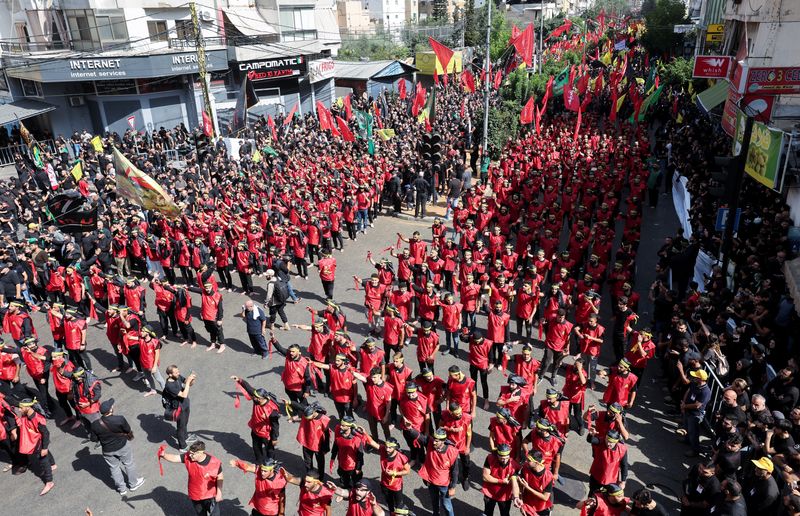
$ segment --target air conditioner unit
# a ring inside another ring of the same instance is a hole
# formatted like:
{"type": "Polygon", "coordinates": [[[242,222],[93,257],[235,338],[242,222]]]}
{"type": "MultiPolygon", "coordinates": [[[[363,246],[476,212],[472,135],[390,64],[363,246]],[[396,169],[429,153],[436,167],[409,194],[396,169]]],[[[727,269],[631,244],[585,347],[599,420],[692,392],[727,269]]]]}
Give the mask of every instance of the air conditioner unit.
{"type": "Polygon", "coordinates": [[[69,105],[72,107],[79,107],[85,105],[85,101],[84,97],[80,96],[70,96],[69,99],[69,105]]]}
{"type": "Polygon", "coordinates": [[[207,10],[202,10],[199,12],[199,16],[202,22],[211,22],[213,19],[211,12],[207,10]]]}

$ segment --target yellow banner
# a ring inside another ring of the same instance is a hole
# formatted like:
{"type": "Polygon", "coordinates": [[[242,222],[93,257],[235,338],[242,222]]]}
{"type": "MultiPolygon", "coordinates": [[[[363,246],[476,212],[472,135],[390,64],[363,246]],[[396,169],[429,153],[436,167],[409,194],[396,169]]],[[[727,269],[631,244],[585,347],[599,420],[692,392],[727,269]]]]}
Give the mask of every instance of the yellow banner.
{"type": "Polygon", "coordinates": [[[146,209],[158,211],[170,218],[175,218],[181,215],[181,210],[175,203],[172,198],[156,181],[133,165],[115,146],[113,150],[116,175],[116,183],[118,195],[132,203],[146,209]]]}
{"type": "Polygon", "coordinates": [[[80,161],[78,161],[72,168],[70,172],[76,182],[80,180],[83,176],[82,165],[80,161]]]}
{"type": "Polygon", "coordinates": [[[96,152],[101,153],[104,151],[102,140],[100,136],[96,136],[92,138],[91,142],[96,152]]]}

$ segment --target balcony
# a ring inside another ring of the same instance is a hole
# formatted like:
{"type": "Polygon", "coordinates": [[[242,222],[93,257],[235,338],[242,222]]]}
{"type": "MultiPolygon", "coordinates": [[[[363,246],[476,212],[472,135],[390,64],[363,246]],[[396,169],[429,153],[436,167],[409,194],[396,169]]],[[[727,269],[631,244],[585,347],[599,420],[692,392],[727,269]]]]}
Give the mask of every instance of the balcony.
{"type": "Polygon", "coordinates": [[[61,52],[67,50],[74,50],[74,47],[68,42],[63,42],[59,41],[53,42],[41,42],[11,41],[7,40],[0,42],[0,51],[9,54],[26,54],[44,52],[61,52]]]}
{"type": "MultiPolygon", "coordinates": [[[[192,50],[196,48],[196,41],[192,38],[169,38],[168,42],[169,48],[181,50],[191,49],[192,50]]],[[[225,37],[219,36],[217,37],[204,37],[203,40],[206,47],[225,47],[227,42],[225,37]]]]}

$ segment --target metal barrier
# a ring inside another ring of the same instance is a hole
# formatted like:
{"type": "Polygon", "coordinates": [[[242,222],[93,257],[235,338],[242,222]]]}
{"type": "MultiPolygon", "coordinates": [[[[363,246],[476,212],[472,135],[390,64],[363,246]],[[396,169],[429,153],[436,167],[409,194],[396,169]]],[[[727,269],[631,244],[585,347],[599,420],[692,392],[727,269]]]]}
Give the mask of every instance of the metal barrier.
{"type": "MultiPolygon", "coordinates": [[[[15,155],[18,154],[30,156],[30,151],[26,144],[16,144],[4,147],[0,147],[0,166],[4,166],[12,164],[15,162],[15,155]]],[[[48,139],[39,141],[38,142],[41,148],[46,152],[54,153],[56,149],[55,144],[53,140],[48,139]]]]}
{"type": "Polygon", "coordinates": [[[708,363],[704,367],[709,377],[707,383],[711,391],[711,397],[706,407],[704,418],[707,425],[711,428],[713,428],[715,423],[714,418],[722,403],[723,392],[726,388],[719,379],[708,363]]]}

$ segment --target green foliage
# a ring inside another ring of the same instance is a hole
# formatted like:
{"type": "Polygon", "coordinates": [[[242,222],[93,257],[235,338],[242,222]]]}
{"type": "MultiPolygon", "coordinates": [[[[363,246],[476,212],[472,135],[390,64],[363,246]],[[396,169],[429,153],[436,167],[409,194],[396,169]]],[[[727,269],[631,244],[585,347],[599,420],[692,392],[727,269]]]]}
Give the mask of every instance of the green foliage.
{"type": "Polygon", "coordinates": [[[471,0],[467,0],[467,9],[465,13],[466,22],[465,35],[465,46],[475,46],[478,54],[485,62],[485,38],[487,22],[488,8],[491,7],[492,26],[490,44],[490,54],[493,61],[499,58],[506,51],[511,33],[511,28],[505,16],[505,12],[497,8],[493,1],[486,2],[486,7],[476,11],[470,7],[471,0]],[[471,16],[475,21],[471,25],[470,21],[471,16]],[[470,15],[470,9],[475,14],[470,15]]]}
{"type": "Polygon", "coordinates": [[[475,10],[473,0],[467,0],[465,5],[464,18],[464,45],[470,47],[478,46],[481,41],[481,33],[479,25],[478,14],[475,10]]]}
{"type": "Polygon", "coordinates": [[[358,61],[364,58],[372,60],[404,59],[410,55],[409,48],[404,45],[397,44],[387,37],[375,36],[371,37],[363,37],[355,40],[343,41],[340,49],[337,58],[344,61],[358,61]]]}
{"type": "MultiPolygon", "coordinates": [[[[490,106],[489,115],[489,154],[492,160],[498,159],[502,150],[508,141],[516,137],[520,127],[519,118],[519,114],[522,108],[520,103],[513,101],[503,101],[498,105],[494,106],[490,106]]],[[[482,141],[482,124],[477,129],[478,141],[482,141]]],[[[477,115],[476,120],[483,120],[483,109],[477,115]]]]}
{"type": "Polygon", "coordinates": [[[629,15],[631,12],[630,6],[628,0],[595,0],[595,4],[584,13],[586,17],[594,18],[603,10],[607,16],[613,15],[614,16],[622,16],[629,15]]]}
{"type": "Polygon", "coordinates": [[[686,19],[686,8],[683,0],[655,0],[655,5],[645,15],[646,31],[642,39],[643,46],[653,55],[659,55],[666,52],[672,54],[681,49],[684,35],[673,33],[674,25],[683,23],[686,19]]]}
{"type": "Polygon", "coordinates": [[[660,72],[661,78],[667,84],[676,86],[687,85],[692,80],[693,64],[693,60],[688,60],[682,57],[679,57],[664,65],[664,70],[660,72]]]}
{"type": "Polygon", "coordinates": [[[447,6],[447,0],[433,0],[433,4],[432,17],[435,20],[440,20],[445,21],[448,19],[447,6]]]}

